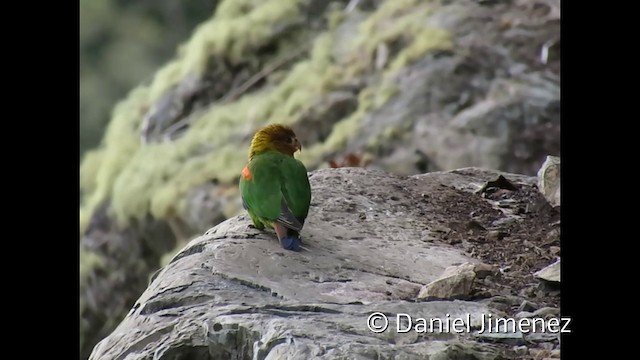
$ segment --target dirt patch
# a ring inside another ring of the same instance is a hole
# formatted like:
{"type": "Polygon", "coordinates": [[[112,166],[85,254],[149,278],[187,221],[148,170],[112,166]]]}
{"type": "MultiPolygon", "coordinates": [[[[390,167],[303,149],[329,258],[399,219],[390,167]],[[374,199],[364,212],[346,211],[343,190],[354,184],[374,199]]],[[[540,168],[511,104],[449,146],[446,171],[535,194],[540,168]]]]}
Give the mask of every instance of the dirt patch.
{"type": "MultiPolygon", "coordinates": [[[[473,184],[479,188],[475,191],[465,186],[457,175],[471,175],[463,171],[454,171],[451,178],[438,177],[436,182],[424,181],[417,185],[422,199],[419,203],[420,213],[424,215],[429,228],[441,235],[440,240],[466,252],[470,256],[497,268],[493,274],[475,279],[469,300],[476,301],[490,300],[492,307],[502,312],[500,316],[515,318],[518,313],[524,311],[533,312],[544,307],[560,308],[560,288],[541,281],[533,277],[536,272],[555,262],[560,256],[560,207],[552,207],[531,180],[519,182],[500,179],[495,175],[489,176],[484,184],[473,184]],[[438,216],[444,213],[446,217],[438,216]]],[[[527,344],[525,353],[505,340],[492,344],[503,357],[510,359],[535,359],[540,352],[549,353],[560,346],[557,339],[543,344],[527,344]]]]}
{"type": "Polygon", "coordinates": [[[534,273],[555,262],[560,255],[560,207],[555,208],[550,205],[534,184],[511,181],[504,179],[500,180],[494,175],[476,191],[458,188],[453,180],[451,185],[445,183],[433,184],[423,183],[417,186],[422,191],[418,194],[423,200],[419,205],[428,227],[443,235],[440,239],[487,264],[496,266],[498,270],[495,274],[476,280],[471,298],[478,299],[499,296],[509,298],[500,309],[510,317],[522,310],[522,301],[527,300],[534,308],[547,307],[560,307],[560,293],[559,288],[550,287],[534,277],[534,273]],[[440,211],[434,209],[446,209],[446,218],[436,216],[440,211]]]}

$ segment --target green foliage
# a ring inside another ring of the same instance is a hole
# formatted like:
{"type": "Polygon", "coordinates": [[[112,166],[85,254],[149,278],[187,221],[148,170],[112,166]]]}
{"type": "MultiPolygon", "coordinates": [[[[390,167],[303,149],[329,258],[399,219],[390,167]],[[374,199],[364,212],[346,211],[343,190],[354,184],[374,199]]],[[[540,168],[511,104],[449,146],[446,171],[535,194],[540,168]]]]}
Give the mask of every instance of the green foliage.
{"type": "Polygon", "coordinates": [[[357,111],[335,125],[332,132],[325,142],[314,146],[299,157],[311,168],[319,166],[324,155],[342,147],[358,130],[360,121],[368,111],[381,107],[401,90],[394,84],[394,74],[400,69],[421,58],[431,51],[439,49],[448,49],[453,45],[446,30],[429,27],[425,25],[434,3],[417,0],[395,0],[385,2],[360,25],[359,32],[355,37],[351,45],[352,51],[346,55],[348,66],[343,69],[340,75],[347,79],[373,72],[375,53],[381,44],[391,47],[401,45],[397,54],[391,54],[390,65],[383,69],[378,81],[363,89],[359,94],[357,111]]]}
{"type": "Polygon", "coordinates": [[[427,52],[439,49],[449,49],[452,45],[449,33],[443,29],[435,28],[427,25],[428,18],[437,4],[433,1],[409,0],[397,0],[393,1],[386,1],[370,16],[362,24],[360,28],[360,35],[355,42],[355,46],[360,50],[359,54],[364,54],[362,67],[365,69],[371,66],[379,45],[383,44],[391,48],[400,48],[393,58],[388,68],[393,71],[397,70],[424,56],[427,52]]]}

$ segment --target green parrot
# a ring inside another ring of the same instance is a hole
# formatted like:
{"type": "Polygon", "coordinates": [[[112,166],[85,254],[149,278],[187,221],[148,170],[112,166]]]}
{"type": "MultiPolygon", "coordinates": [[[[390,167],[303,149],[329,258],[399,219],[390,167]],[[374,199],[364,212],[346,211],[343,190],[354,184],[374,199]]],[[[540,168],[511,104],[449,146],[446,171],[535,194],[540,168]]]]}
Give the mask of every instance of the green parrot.
{"type": "Polygon", "coordinates": [[[306,168],[302,162],[294,158],[293,154],[301,149],[301,145],[292,129],[287,126],[279,124],[271,124],[258,131],[253,137],[249,153],[249,161],[242,171],[239,183],[243,206],[250,216],[255,227],[262,231],[267,225],[274,229],[282,247],[288,250],[301,251],[301,242],[299,234],[302,229],[309,210],[311,198],[311,190],[306,168]]]}

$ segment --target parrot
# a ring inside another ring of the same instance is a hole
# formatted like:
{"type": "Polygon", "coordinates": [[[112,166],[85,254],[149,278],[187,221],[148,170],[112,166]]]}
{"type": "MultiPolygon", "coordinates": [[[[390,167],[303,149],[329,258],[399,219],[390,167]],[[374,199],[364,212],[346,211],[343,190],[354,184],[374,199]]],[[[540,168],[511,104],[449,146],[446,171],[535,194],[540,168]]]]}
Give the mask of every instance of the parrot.
{"type": "Polygon", "coordinates": [[[249,151],[248,162],[242,170],[239,182],[239,186],[243,207],[248,213],[255,228],[262,231],[266,226],[274,229],[281,246],[286,250],[297,251],[301,250],[300,234],[309,211],[311,199],[311,189],[306,168],[302,162],[294,157],[295,151],[301,151],[302,147],[291,127],[280,124],[269,124],[256,132],[252,139],[249,151]]]}

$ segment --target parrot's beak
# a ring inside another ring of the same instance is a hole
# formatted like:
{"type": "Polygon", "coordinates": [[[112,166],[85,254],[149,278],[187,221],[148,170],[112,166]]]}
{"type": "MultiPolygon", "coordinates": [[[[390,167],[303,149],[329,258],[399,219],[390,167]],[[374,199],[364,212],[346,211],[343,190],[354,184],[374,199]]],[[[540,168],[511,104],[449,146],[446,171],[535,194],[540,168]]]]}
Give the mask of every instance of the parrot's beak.
{"type": "Polygon", "coordinates": [[[298,140],[296,138],[295,140],[294,147],[301,152],[302,150],[302,146],[298,140]]]}

